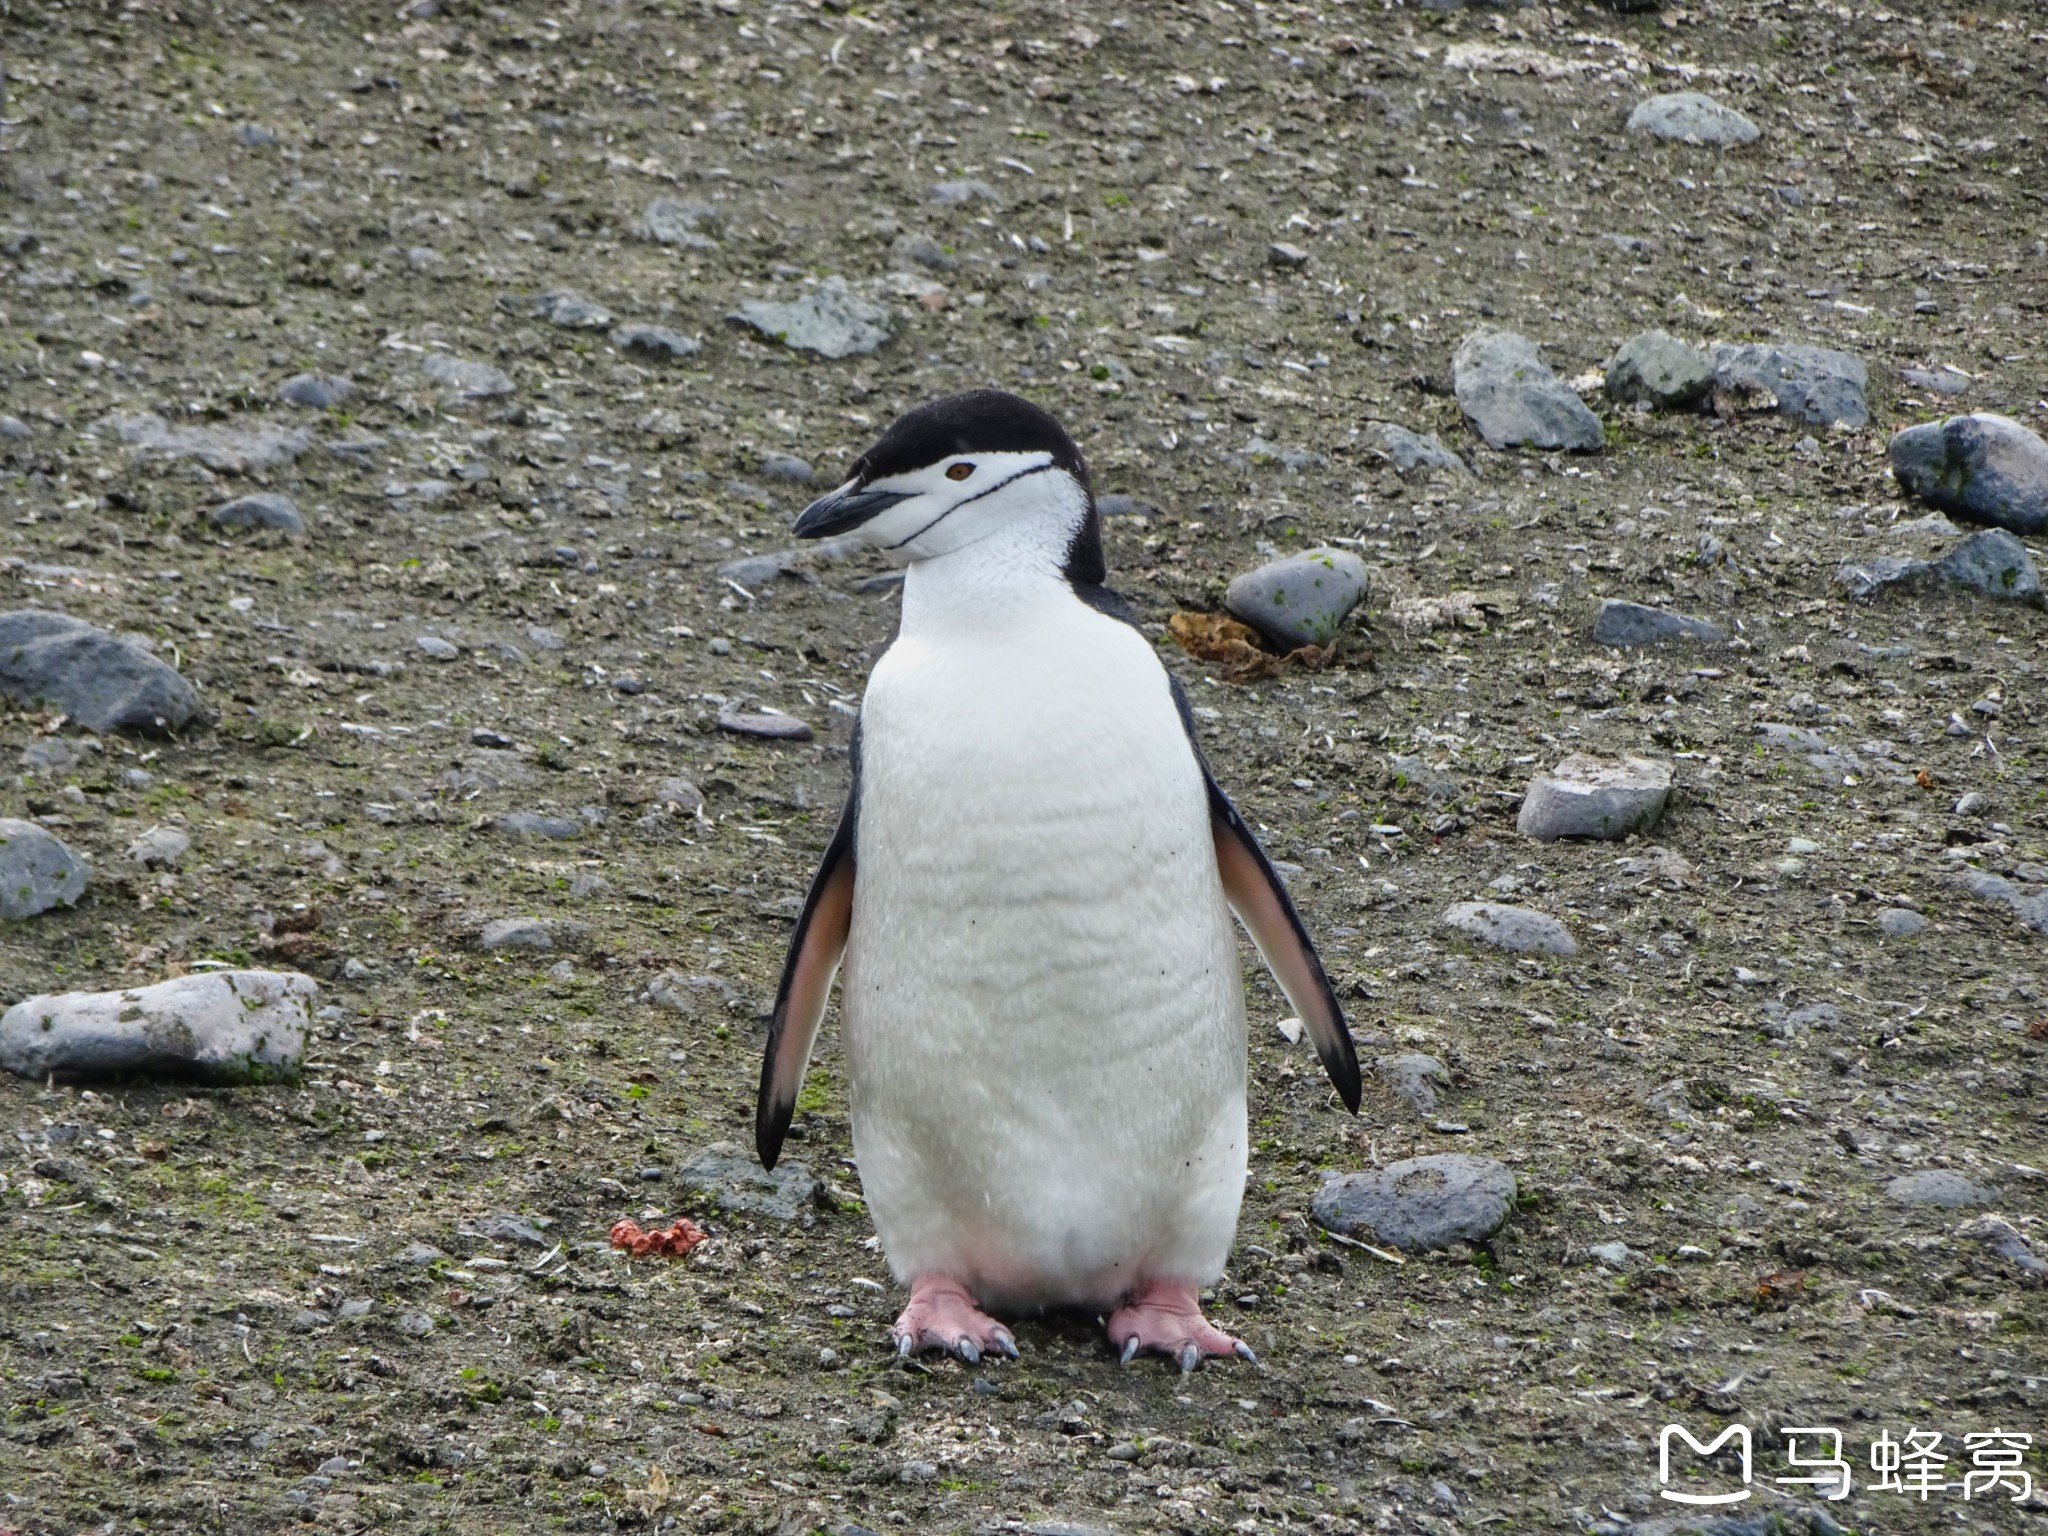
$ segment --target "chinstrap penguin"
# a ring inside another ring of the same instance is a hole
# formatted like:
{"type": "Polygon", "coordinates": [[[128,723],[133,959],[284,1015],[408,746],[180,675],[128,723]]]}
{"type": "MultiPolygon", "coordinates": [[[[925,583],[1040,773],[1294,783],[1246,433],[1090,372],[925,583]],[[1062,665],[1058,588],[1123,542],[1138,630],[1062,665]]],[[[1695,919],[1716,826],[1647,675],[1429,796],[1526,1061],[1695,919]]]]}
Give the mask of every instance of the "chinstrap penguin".
{"type": "Polygon", "coordinates": [[[1052,415],[1016,396],[984,389],[945,397],[905,414],[793,528],[799,538],[846,533],[908,557],[899,635],[872,670],[854,740],[852,789],[794,932],[773,1014],[757,1106],[757,1149],[766,1166],[776,1163],[831,986],[843,962],[842,1021],[856,1162],[884,1252],[911,1299],[893,1328],[900,1352],[940,1347],[969,1360],[1017,1351],[1012,1334],[991,1315],[1069,1306],[1109,1311],[1108,1337],[1123,1359],[1158,1351],[1191,1370],[1202,1357],[1252,1353],[1201,1315],[1198,1292],[1220,1276],[1233,1239],[1247,1170],[1246,1021],[1232,912],[1242,921],[1307,1029],[1342,1100],[1355,1113],[1361,1095],[1354,1045],[1311,940],[1258,842],[1207,769],[1180,692],[1105,580],[1099,521],[1081,454],[1052,415]]]}

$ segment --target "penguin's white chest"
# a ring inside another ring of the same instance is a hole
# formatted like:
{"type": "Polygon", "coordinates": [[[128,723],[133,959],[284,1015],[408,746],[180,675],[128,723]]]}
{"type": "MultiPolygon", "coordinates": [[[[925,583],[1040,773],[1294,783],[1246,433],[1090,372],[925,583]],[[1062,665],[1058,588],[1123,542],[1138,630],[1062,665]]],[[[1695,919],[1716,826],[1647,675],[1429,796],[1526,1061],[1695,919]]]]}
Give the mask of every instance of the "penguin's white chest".
{"type": "Polygon", "coordinates": [[[856,1151],[870,1209],[899,1278],[939,1272],[963,1280],[989,1305],[1107,1304],[1146,1279],[1214,1279],[1233,1235],[1245,1168],[1245,1039],[1236,942],[1216,867],[1205,788],[1158,662],[1141,636],[1068,598],[981,635],[955,627],[940,639],[906,633],[876,667],[865,701],[854,907],[842,992],[856,1151]]]}

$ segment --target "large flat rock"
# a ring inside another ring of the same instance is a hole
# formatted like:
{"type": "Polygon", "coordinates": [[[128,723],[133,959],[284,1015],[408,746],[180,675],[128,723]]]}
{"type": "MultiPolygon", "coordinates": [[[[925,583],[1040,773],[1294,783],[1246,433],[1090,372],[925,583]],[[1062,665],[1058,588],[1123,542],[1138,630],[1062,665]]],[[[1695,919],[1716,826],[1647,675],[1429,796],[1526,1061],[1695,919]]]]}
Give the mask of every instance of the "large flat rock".
{"type": "Polygon", "coordinates": [[[1439,1154],[1404,1160],[1382,1168],[1331,1178],[1314,1197],[1311,1213],[1326,1230],[1379,1242],[1407,1252],[1426,1252],[1460,1242],[1482,1242],[1505,1224],[1516,1197],[1516,1181],[1511,1171],[1494,1159],[1462,1154],[1439,1154]]]}
{"type": "Polygon", "coordinates": [[[1769,402],[1770,410],[1810,425],[1861,428],[1869,423],[1866,365],[1853,354],[1814,346],[1741,343],[1715,345],[1712,350],[1715,388],[1769,402]]]}
{"type": "Polygon", "coordinates": [[[1518,832],[1543,842],[1571,838],[1616,839],[1651,828],[1662,815],[1672,790],[1672,771],[1669,762],[1632,756],[1609,762],[1581,752],[1562,759],[1550,773],[1536,775],[1525,795],[1518,819],[1518,832]]]}
{"type": "Polygon", "coordinates": [[[731,1143],[712,1143],[690,1157],[677,1171],[678,1180],[725,1210],[758,1215],[781,1221],[795,1221],[806,1215],[818,1197],[821,1186],[819,1179],[801,1162],[781,1161],[773,1171],[763,1170],[753,1158],[731,1143]]]}
{"type": "Polygon", "coordinates": [[[1453,357],[1453,383],[1460,407],[1490,448],[1518,446],[1595,452],[1605,445],[1601,422],[1568,385],[1557,379],[1532,342],[1513,332],[1482,327],[1465,338],[1453,357]]]}
{"type": "Polygon", "coordinates": [[[38,610],[19,610],[0,615],[0,693],[26,706],[58,709],[89,730],[160,734],[179,730],[201,714],[200,700],[189,682],[162,660],[75,617],[38,610]]]}
{"type": "Polygon", "coordinates": [[[2048,442],[2016,421],[1994,413],[1976,413],[1905,429],[1892,437],[1890,454],[1894,477],[1908,491],[1962,518],[2033,536],[2048,531],[2048,442]]]}
{"type": "Polygon", "coordinates": [[[258,420],[248,425],[173,423],[152,412],[114,414],[105,424],[127,445],[172,459],[193,458],[213,470],[238,474],[290,464],[309,449],[313,439],[307,430],[258,420]]]}
{"type": "Polygon", "coordinates": [[[1666,140],[1717,147],[1736,147],[1756,142],[1761,131],[1746,115],[1702,92],[1684,91],[1650,97],[1634,107],[1626,125],[1630,131],[1666,140]]]}
{"type": "Polygon", "coordinates": [[[33,996],[0,1015],[0,1066],[32,1079],[88,1080],[131,1075],[186,1077],[225,1083],[264,1081],[295,1074],[302,1059],[317,985],[304,974],[234,969],[195,974],[132,989],[33,996]]]}
{"type": "Polygon", "coordinates": [[[855,294],[842,277],[832,276],[806,295],[785,303],[758,299],[743,302],[729,318],[793,349],[814,352],[831,360],[876,352],[892,335],[892,318],[887,308],[855,294]]]}
{"type": "Polygon", "coordinates": [[[1490,902],[1466,902],[1453,905],[1440,920],[1443,925],[1492,948],[1511,953],[1538,953],[1566,957],[1577,954],[1577,945],[1563,924],[1552,916],[1521,907],[1490,902]]]}
{"type": "Polygon", "coordinates": [[[1723,644],[1726,637],[1721,629],[1707,620],[1619,599],[1603,600],[1592,628],[1592,638],[1598,643],[1611,646],[1637,646],[1675,641],[1686,641],[1709,645],[1723,644]]]}

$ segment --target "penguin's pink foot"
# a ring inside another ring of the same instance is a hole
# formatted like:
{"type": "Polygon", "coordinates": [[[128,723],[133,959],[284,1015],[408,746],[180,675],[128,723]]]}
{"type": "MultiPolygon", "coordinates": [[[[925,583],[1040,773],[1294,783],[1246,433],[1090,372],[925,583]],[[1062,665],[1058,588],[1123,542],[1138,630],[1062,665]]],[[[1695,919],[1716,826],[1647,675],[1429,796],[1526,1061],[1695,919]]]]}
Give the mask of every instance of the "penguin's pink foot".
{"type": "Polygon", "coordinates": [[[923,1276],[912,1282],[911,1299],[891,1329],[900,1358],[933,1348],[955,1354],[969,1364],[979,1363],[985,1354],[995,1353],[1015,1360],[1019,1351],[1009,1330],[979,1309],[966,1289],[953,1279],[937,1276],[923,1276]]]}
{"type": "Polygon", "coordinates": [[[1108,1323],[1109,1340],[1120,1352],[1122,1363],[1130,1363],[1140,1352],[1164,1354],[1176,1360],[1183,1372],[1192,1372],[1205,1357],[1236,1357],[1256,1365],[1256,1357],[1249,1346],[1212,1326],[1200,1312],[1197,1288],[1189,1282],[1160,1280],[1146,1285],[1111,1316],[1108,1323]]]}

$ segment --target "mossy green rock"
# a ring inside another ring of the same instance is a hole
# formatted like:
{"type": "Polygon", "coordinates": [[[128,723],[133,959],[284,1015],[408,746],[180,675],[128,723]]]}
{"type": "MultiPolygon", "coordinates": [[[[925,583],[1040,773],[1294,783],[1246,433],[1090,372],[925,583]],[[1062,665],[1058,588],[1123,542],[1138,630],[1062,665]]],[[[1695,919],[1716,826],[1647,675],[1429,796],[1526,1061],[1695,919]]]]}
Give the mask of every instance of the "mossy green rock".
{"type": "Polygon", "coordinates": [[[1370,584],[1368,571],[1358,556],[1342,550],[1319,548],[1281,559],[1235,578],[1227,588],[1225,607],[1230,614],[1285,649],[1330,645],[1347,616],[1366,598],[1370,584]]]}

